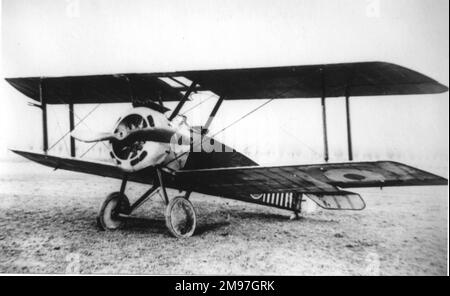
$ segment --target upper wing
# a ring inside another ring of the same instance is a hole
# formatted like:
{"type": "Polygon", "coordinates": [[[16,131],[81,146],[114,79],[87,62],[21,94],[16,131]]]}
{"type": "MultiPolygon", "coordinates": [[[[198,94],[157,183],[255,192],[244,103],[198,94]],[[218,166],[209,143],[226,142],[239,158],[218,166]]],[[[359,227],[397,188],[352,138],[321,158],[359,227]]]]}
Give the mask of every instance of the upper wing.
{"type": "MultiPolygon", "coordinates": [[[[42,77],[42,93],[48,104],[87,103],[106,103],[129,102],[133,100],[145,101],[149,100],[156,101],[160,98],[165,101],[179,101],[191,82],[195,81],[199,85],[193,90],[207,90],[229,99],[306,98],[350,96],[368,96],[439,93],[447,91],[447,87],[424,75],[409,69],[393,64],[381,62],[364,62],[360,63],[351,63],[263,68],[209,70],[159,73],[104,75],[61,77],[42,77]]],[[[8,82],[25,95],[35,100],[40,101],[40,77],[28,77],[26,78],[6,78],[8,82]]]]}
{"type": "Polygon", "coordinates": [[[436,175],[399,163],[388,161],[380,161],[376,162],[362,162],[327,164],[268,167],[243,167],[181,171],[176,174],[179,183],[190,190],[213,195],[235,198],[252,194],[284,192],[295,192],[315,194],[337,194],[341,192],[338,187],[344,188],[427,185],[444,185],[448,183],[446,179],[436,175]]]}

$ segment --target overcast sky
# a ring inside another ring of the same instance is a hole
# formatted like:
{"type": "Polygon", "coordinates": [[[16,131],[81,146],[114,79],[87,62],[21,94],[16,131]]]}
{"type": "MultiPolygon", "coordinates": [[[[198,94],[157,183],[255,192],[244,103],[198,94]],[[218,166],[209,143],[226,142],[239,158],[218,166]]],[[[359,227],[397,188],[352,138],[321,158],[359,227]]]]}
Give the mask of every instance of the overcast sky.
{"type": "MultiPolygon", "coordinates": [[[[448,40],[448,0],[387,0],[241,1],[142,1],[84,0],[2,0],[2,77],[75,75],[129,72],[144,72],[293,65],[380,60],[394,63],[419,71],[448,86],[449,45],[448,40]]],[[[448,93],[439,95],[398,97],[352,98],[352,118],[355,155],[357,159],[396,159],[411,163],[428,162],[447,165],[448,159],[448,93]]],[[[322,145],[320,100],[279,100],[271,103],[221,135],[237,148],[255,155],[260,163],[288,162],[301,163],[321,160],[322,145]]],[[[0,138],[0,157],[7,156],[6,147],[15,147],[39,149],[41,144],[40,112],[27,106],[25,97],[1,80],[0,85],[0,123],[4,130],[0,138]]],[[[343,99],[328,99],[328,106],[331,161],[343,161],[346,156],[345,112],[343,99]]],[[[225,102],[212,129],[217,130],[259,105],[261,101],[225,102]]],[[[97,128],[108,128],[125,106],[100,106],[87,123],[97,128]]],[[[51,141],[56,139],[68,128],[66,106],[49,109],[51,141]]],[[[199,124],[201,115],[206,113],[213,103],[213,98],[199,108],[193,122],[199,124]]],[[[75,110],[80,118],[94,106],[80,106],[75,110]]],[[[55,147],[55,153],[65,153],[63,142],[59,148],[55,147]]]]}

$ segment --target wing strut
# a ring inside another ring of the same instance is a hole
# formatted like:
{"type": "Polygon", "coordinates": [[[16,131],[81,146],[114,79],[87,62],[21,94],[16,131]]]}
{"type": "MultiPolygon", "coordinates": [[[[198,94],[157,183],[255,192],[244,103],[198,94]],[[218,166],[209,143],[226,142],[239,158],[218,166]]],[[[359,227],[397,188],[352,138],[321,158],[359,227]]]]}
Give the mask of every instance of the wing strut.
{"type": "MultiPolygon", "coordinates": [[[[196,83],[194,80],[186,92],[183,97],[177,105],[173,112],[171,114],[169,118],[170,121],[176,117],[183,106],[188,99],[190,95],[195,88],[196,87],[196,83]]],[[[175,81],[177,81],[176,79],[175,81]]]]}
{"type": "MultiPolygon", "coordinates": [[[[74,105],[75,104],[71,103],[69,105],[69,130],[72,131],[73,131],[75,127],[74,120],[74,105]]],[[[75,149],[75,139],[72,137],[70,137],[70,153],[71,157],[75,157],[76,156],[75,149]]]]}
{"type": "Polygon", "coordinates": [[[42,120],[43,140],[43,150],[45,154],[47,154],[48,148],[48,137],[47,116],[47,109],[45,97],[43,91],[44,93],[43,86],[43,80],[44,79],[40,78],[39,85],[39,96],[41,104],[42,116],[42,120]]]}
{"type": "MultiPolygon", "coordinates": [[[[321,68],[322,90],[321,104],[322,110],[323,139],[324,145],[324,158],[325,162],[328,162],[329,158],[328,136],[327,127],[326,102],[326,89],[325,72],[323,68],[321,68]]],[[[350,92],[348,84],[345,89],[345,100],[346,116],[347,136],[348,154],[348,158],[351,162],[353,159],[352,137],[351,130],[350,107],[350,92]]]]}
{"type": "Polygon", "coordinates": [[[323,131],[324,151],[324,158],[325,162],[328,162],[329,158],[328,143],[327,122],[326,111],[326,92],[325,75],[323,67],[319,70],[321,71],[322,89],[321,105],[322,109],[322,119],[323,131]]]}
{"type": "Polygon", "coordinates": [[[203,128],[205,131],[205,133],[207,133],[210,126],[213,120],[217,113],[217,112],[221,105],[224,99],[224,97],[222,96],[220,96],[217,101],[215,105],[208,118],[208,119],[203,128]]]}
{"type": "Polygon", "coordinates": [[[348,154],[348,156],[349,161],[352,161],[353,159],[352,139],[351,130],[350,108],[350,94],[347,86],[345,100],[346,113],[347,133],[348,154]]]}

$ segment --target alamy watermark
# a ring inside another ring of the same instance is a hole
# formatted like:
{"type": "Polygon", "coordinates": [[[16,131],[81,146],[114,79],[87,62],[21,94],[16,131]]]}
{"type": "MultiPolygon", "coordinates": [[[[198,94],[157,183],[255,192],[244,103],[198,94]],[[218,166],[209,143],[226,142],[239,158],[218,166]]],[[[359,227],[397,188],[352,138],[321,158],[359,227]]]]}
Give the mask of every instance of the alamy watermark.
{"type": "Polygon", "coordinates": [[[66,14],[69,18],[76,18],[80,17],[80,0],[65,0],[66,4],[65,10],[66,14]]]}
{"type": "Polygon", "coordinates": [[[380,0],[366,0],[366,7],[365,12],[367,17],[372,18],[379,18],[380,16],[380,0]]]}

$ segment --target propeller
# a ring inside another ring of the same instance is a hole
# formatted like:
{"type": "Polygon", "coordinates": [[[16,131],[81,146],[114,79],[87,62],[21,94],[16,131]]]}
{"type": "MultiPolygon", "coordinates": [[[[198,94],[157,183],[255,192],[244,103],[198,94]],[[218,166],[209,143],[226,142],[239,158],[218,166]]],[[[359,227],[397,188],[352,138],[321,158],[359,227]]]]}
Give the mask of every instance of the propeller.
{"type": "Polygon", "coordinates": [[[174,139],[178,140],[182,138],[184,143],[185,141],[189,142],[190,138],[185,135],[180,133],[174,129],[170,128],[150,127],[146,128],[143,128],[131,130],[121,129],[115,133],[101,132],[93,132],[77,130],[72,131],[71,134],[72,137],[80,141],[89,143],[93,142],[106,141],[117,141],[121,142],[124,141],[128,142],[141,141],[149,141],[165,143],[170,143],[174,139]]]}

